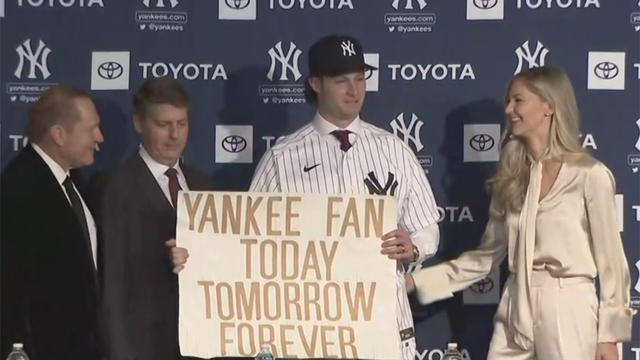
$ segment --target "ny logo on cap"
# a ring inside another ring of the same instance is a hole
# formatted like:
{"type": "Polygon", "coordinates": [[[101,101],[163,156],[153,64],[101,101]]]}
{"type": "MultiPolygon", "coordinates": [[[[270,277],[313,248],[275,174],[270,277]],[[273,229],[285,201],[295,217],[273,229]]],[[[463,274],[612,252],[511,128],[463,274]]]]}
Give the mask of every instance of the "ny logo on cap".
{"type": "Polygon", "coordinates": [[[341,46],[343,54],[343,56],[351,56],[356,55],[356,52],[354,48],[354,44],[350,41],[342,41],[341,46]]]}

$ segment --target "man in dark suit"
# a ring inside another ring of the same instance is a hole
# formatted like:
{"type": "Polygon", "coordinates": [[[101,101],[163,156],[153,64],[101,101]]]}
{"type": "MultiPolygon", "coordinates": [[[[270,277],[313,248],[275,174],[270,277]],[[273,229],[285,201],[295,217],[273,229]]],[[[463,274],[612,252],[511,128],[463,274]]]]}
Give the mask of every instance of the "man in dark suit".
{"type": "Polygon", "coordinates": [[[27,130],[30,143],[7,167],[1,177],[0,225],[1,229],[1,317],[2,359],[9,353],[14,342],[24,343],[24,348],[32,360],[54,359],[100,359],[100,338],[98,334],[98,306],[96,230],[92,215],[70,177],[69,170],[93,164],[95,146],[103,140],[99,127],[99,117],[92,101],[87,93],[81,90],[58,86],[54,86],[45,92],[30,109],[27,130]]]}
{"type": "Polygon", "coordinates": [[[176,203],[178,190],[211,190],[211,183],[208,177],[181,163],[180,158],[187,142],[189,123],[188,114],[189,96],[180,83],[170,78],[147,80],[134,96],[134,125],[142,140],[140,148],[119,167],[94,184],[100,184],[92,188],[93,198],[98,199],[97,216],[100,238],[103,243],[104,285],[102,293],[105,313],[109,356],[111,360],[175,360],[179,358],[178,333],[178,278],[173,274],[167,241],[175,236],[176,222],[176,203]]]}

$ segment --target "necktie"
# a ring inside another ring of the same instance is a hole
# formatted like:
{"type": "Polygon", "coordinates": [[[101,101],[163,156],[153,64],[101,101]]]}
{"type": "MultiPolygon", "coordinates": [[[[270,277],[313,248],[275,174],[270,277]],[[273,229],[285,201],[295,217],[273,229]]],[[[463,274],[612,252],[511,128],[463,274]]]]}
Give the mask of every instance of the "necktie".
{"type": "Polygon", "coordinates": [[[340,144],[340,149],[344,152],[346,152],[352,145],[350,144],[348,135],[351,133],[349,130],[335,130],[330,133],[334,136],[339,140],[340,144]]]}
{"type": "Polygon", "coordinates": [[[178,181],[177,174],[177,170],[174,168],[170,168],[165,171],[166,176],[169,178],[169,191],[173,207],[175,208],[177,204],[177,199],[178,191],[182,189],[181,188],[178,181]]]}
{"type": "MultiPolygon", "coordinates": [[[[82,232],[88,244],[90,243],[90,239],[88,227],[85,215],[83,206],[79,196],[75,190],[73,184],[73,182],[69,176],[67,176],[63,183],[63,185],[71,203],[72,208],[75,215],[81,227],[82,232]]],[[[91,248],[89,245],[89,249],[91,252],[91,248]]]]}

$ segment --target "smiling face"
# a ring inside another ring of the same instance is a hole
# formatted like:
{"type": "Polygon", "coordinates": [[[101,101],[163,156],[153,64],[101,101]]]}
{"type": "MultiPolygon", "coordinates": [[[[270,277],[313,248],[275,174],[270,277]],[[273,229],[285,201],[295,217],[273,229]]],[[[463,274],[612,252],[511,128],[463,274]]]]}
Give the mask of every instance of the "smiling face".
{"type": "Polygon", "coordinates": [[[364,71],[359,72],[354,72],[332,77],[325,76],[319,77],[312,77],[308,80],[310,85],[317,95],[318,111],[326,120],[337,126],[344,127],[356,118],[362,108],[365,96],[365,87],[366,81],[364,71]]]}
{"type": "Polygon", "coordinates": [[[523,79],[515,79],[512,83],[509,89],[506,100],[505,111],[513,135],[528,140],[536,138],[548,139],[553,111],[553,106],[548,102],[530,90],[523,79]]]}
{"type": "Polygon", "coordinates": [[[188,136],[188,110],[184,107],[179,107],[169,104],[155,104],[150,106],[146,117],[142,118],[136,114],[134,120],[134,124],[137,131],[141,134],[143,146],[154,160],[162,164],[170,167],[175,165],[182,154],[186,144],[188,136]]]}

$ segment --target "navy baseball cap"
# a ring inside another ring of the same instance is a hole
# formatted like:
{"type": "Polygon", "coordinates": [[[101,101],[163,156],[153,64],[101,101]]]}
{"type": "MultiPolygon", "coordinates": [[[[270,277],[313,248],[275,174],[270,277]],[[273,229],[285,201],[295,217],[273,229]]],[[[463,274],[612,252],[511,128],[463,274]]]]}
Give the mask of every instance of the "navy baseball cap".
{"type": "Polygon", "coordinates": [[[365,63],[362,47],[359,41],[353,37],[345,35],[330,35],[320,39],[311,46],[308,57],[310,76],[337,76],[349,73],[370,70],[376,70],[376,68],[365,63]]]}

